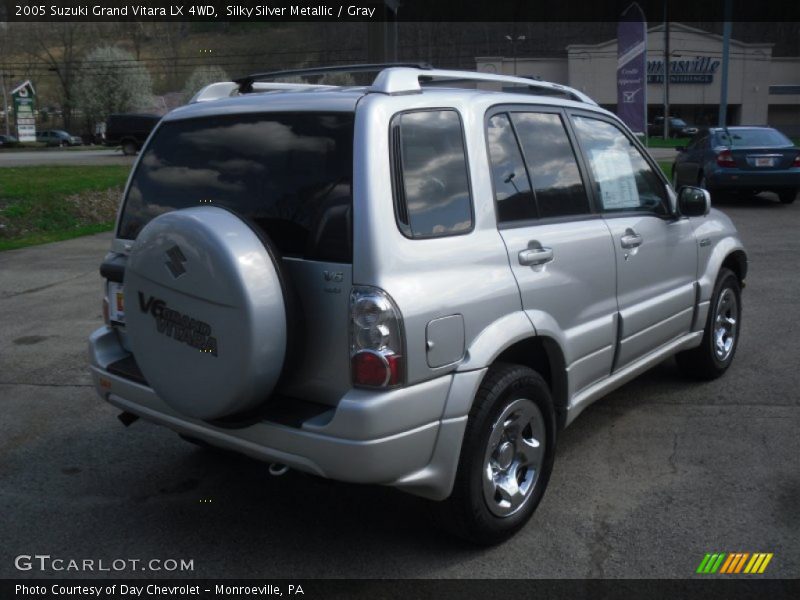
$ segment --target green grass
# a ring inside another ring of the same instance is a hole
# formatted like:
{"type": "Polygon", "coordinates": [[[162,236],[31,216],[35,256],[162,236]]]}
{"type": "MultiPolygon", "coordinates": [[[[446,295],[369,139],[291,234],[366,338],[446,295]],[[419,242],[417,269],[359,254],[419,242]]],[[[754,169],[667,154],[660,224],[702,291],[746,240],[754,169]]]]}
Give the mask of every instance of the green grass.
{"type": "Polygon", "coordinates": [[[671,181],[672,175],[672,161],[658,161],[659,166],[669,180],[671,181]]]}
{"type": "Polygon", "coordinates": [[[665,140],[661,137],[648,137],[646,146],[650,148],[675,148],[681,146],[686,146],[689,142],[691,138],[672,138],[665,140]]]}
{"type": "Polygon", "coordinates": [[[122,165],[105,166],[47,166],[0,168],[0,221],[5,227],[0,229],[0,250],[4,250],[66,239],[108,230],[113,226],[113,218],[106,218],[98,221],[98,217],[91,214],[84,214],[76,204],[67,200],[71,196],[122,188],[129,174],[129,167],[122,165]]]}
{"type": "MultiPolygon", "coordinates": [[[[673,148],[681,146],[685,146],[690,142],[691,138],[673,138],[665,140],[661,137],[648,137],[646,145],[644,139],[641,135],[639,138],[643,145],[649,148],[673,148]]],[[[795,146],[800,146],[800,138],[790,138],[795,146]]]]}

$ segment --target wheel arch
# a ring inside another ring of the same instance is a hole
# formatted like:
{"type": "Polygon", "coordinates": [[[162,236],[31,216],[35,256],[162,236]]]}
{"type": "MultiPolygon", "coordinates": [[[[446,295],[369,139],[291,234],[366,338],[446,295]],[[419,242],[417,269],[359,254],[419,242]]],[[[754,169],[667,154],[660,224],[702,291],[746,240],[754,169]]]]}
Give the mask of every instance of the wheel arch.
{"type": "Polygon", "coordinates": [[[699,301],[704,302],[710,299],[721,268],[729,268],[736,274],[742,284],[744,282],[748,269],[747,255],[742,244],[736,236],[728,236],[718,242],[706,262],[699,275],[700,294],[699,301]]]}
{"type": "MultiPolygon", "coordinates": [[[[556,410],[558,427],[563,429],[566,419],[566,410],[568,398],[568,387],[565,357],[558,340],[550,336],[538,334],[527,315],[521,311],[507,315],[488,326],[470,344],[465,360],[459,367],[459,371],[486,369],[499,362],[519,364],[530,368],[538,372],[548,384],[556,410]]],[[[473,398],[469,399],[470,406],[473,398]]]]}
{"type": "Polygon", "coordinates": [[[741,250],[735,250],[726,256],[722,262],[721,268],[727,268],[734,272],[739,280],[740,283],[743,287],[748,268],[747,258],[745,252],[741,250]]]}
{"type": "Polygon", "coordinates": [[[551,337],[536,335],[513,343],[501,351],[494,362],[502,362],[522,365],[530,368],[539,373],[548,385],[553,401],[556,412],[556,422],[559,430],[564,428],[566,422],[568,398],[568,388],[567,373],[564,355],[557,341],[551,337]]]}

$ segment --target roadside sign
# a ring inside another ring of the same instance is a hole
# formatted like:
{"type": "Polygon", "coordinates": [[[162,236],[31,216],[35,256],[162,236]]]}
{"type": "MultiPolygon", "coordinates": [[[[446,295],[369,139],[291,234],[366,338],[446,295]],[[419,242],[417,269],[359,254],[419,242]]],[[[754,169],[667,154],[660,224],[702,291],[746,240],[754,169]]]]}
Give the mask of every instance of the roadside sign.
{"type": "Polygon", "coordinates": [[[637,134],[646,134],[646,36],[647,23],[639,5],[634,2],[623,12],[618,23],[618,39],[617,86],[618,96],[617,115],[637,134]]]}
{"type": "Polygon", "coordinates": [[[36,138],[35,117],[34,113],[35,107],[35,91],[30,81],[26,80],[11,91],[17,128],[17,136],[20,142],[35,142],[36,138]]]}

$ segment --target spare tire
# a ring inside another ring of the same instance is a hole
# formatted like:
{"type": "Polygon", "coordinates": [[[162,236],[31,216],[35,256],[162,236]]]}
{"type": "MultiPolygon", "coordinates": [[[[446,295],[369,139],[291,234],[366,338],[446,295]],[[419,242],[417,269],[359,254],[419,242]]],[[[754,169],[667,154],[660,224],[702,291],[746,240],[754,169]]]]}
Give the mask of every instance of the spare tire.
{"type": "Polygon", "coordinates": [[[145,378],[160,398],[181,414],[204,420],[218,419],[255,409],[268,397],[281,375],[287,352],[287,302],[279,258],[267,239],[234,213],[218,207],[195,207],[163,214],[152,220],[142,229],[131,250],[124,277],[126,329],[134,356],[145,378]]]}

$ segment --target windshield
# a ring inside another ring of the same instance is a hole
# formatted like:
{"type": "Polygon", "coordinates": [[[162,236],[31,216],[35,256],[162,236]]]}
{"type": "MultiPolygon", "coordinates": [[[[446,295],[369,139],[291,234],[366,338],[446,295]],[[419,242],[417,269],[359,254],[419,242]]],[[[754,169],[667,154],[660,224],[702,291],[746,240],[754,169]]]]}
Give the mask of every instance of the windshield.
{"type": "Polygon", "coordinates": [[[270,113],[264,114],[228,115],[166,122],[161,125],[142,156],[128,191],[118,232],[120,238],[133,239],[150,220],[162,213],[195,206],[208,205],[225,207],[255,222],[284,255],[336,262],[351,262],[351,198],[353,127],[353,113],[270,113]]]}
{"type": "Polygon", "coordinates": [[[791,146],[792,142],[782,134],[774,129],[764,128],[752,128],[748,129],[730,129],[726,131],[717,132],[716,136],[719,145],[726,145],[732,147],[768,147],[791,146]]]}
{"type": "Polygon", "coordinates": [[[687,125],[687,124],[684,120],[677,118],[671,118],[670,120],[672,125],[675,126],[680,126],[682,127],[687,125]]]}

